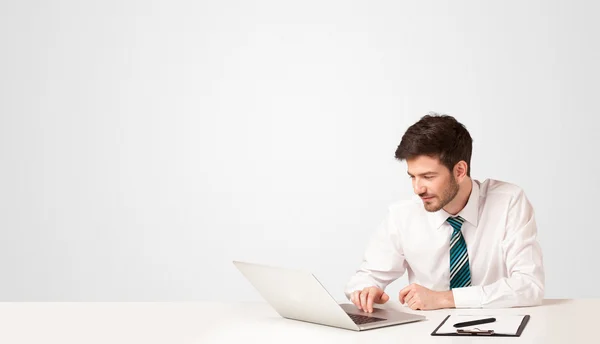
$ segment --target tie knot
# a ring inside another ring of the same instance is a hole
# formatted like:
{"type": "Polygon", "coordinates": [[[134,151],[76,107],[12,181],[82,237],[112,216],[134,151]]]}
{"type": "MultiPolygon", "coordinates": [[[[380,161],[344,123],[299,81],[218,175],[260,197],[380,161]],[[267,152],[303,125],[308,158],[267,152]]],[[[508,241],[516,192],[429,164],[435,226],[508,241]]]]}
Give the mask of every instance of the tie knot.
{"type": "Polygon", "coordinates": [[[459,231],[461,228],[465,220],[460,216],[452,217],[451,215],[446,221],[453,227],[454,231],[459,231]]]}

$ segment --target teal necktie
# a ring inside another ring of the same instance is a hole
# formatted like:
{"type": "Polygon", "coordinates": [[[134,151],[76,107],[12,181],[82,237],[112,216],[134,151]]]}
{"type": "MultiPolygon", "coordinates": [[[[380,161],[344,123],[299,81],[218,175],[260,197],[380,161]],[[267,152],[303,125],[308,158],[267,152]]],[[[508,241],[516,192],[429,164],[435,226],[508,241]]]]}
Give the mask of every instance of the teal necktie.
{"type": "Polygon", "coordinates": [[[466,243],[461,232],[462,223],[465,221],[462,217],[458,216],[456,217],[448,217],[447,222],[453,227],[453,232],[450,241],[450,289],[466,287],[471,286],[471,276],[469,264],[469,260],[466,243]]]}

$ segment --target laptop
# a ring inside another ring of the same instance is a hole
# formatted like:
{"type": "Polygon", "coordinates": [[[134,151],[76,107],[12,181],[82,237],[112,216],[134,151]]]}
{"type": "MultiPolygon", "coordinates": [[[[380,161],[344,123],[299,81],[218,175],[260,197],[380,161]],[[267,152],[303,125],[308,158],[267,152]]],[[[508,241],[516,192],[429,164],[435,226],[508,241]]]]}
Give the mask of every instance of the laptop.
{"type": "Polygon", "coordinates": [[[284,318],[324,325],[357,331],[361,331],[424,320],[425,316],[386,309],[374,308],[373,313],[362,312],[354,304],[348,303],[338,304],[335,300],[311,272],[256,264],[237,261],[232,262],[257,290],[266,301],[275,309],[278,314],[284,318]]]}

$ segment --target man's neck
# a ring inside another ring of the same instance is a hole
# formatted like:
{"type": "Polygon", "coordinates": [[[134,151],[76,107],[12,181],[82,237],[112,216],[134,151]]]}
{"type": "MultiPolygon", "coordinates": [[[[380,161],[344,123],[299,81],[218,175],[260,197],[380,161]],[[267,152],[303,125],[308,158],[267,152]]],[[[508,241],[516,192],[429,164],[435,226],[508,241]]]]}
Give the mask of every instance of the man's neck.
{"type": "Polygon", "coordinates": [[[446,212],[452,215],[456,215],[465,207],[468,202],[472,189],[472,181],[470,177],[465,177],[459,186],[459,191],[455,198],[443,208],[446,212]]]}

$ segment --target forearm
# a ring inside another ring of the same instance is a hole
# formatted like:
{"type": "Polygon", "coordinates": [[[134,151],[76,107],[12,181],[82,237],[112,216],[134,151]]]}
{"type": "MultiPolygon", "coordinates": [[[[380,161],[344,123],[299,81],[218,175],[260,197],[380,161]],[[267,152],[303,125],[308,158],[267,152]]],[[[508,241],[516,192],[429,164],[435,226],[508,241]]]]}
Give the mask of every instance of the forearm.
{"type": "Polygon", "coordinates": [[[544,296],[544,285],[543,278],[516,273],[509,278],[504,278],[488,285],[482,286],[475,286],[463,288],[457,288],[452,291],[456,308],[502,308],[532,306],[541,304],[544,296]]]}

